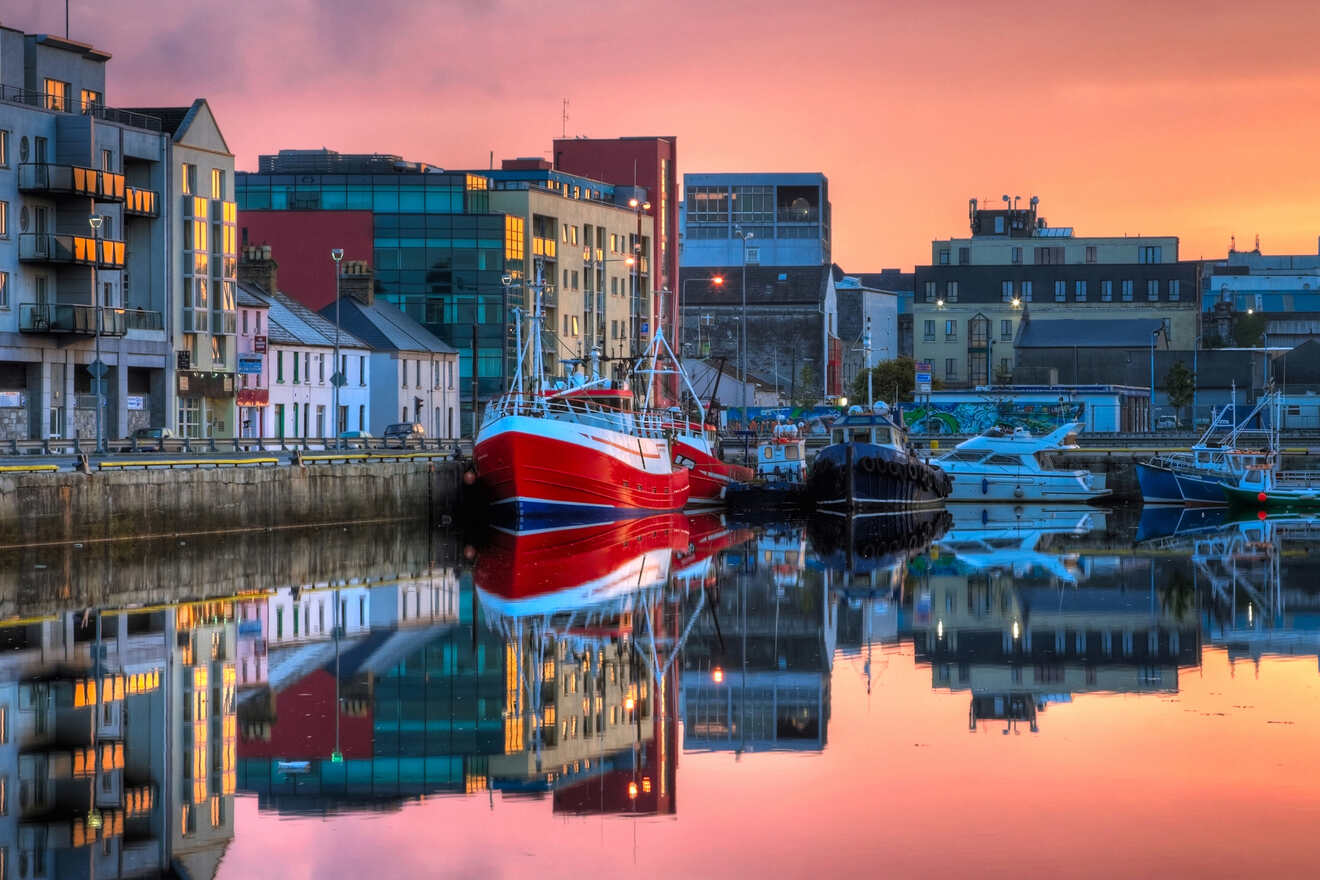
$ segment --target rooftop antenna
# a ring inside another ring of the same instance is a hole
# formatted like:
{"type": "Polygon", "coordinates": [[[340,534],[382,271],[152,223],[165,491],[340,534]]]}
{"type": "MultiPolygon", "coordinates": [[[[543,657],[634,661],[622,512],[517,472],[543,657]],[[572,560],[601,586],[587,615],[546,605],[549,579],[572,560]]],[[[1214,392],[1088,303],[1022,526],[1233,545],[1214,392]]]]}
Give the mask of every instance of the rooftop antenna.
{"type": "Polygon", "coordinates": [[[1260,252],[1260,237],[1258,232],[1255,236],[1255,252],[1258,253],[1260,252]]]}
{"type": "Polygon", "coordinates": [[[70,38],[69,17],[69,0],[65,0],[65,4],[66,32],[66,40],[70,38]]]}
{"type": "Polygon", "coordinates": [[[568,108],[570,103],[568,98],[562,98],[561,117],[561,139],[566,139],[566,128],[569,117],[568,108]]]}

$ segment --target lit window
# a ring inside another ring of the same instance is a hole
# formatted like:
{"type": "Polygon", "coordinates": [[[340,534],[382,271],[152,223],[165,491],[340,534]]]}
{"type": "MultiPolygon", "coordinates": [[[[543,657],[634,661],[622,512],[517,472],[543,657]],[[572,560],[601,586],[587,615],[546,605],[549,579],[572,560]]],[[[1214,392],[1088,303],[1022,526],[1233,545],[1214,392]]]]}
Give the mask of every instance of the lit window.
{"type": "Polygon", "coordinates": [[[64,112],[70,111],[69,98],[71,87],[69,83],[53,79],[47,78],[44,82],[45,99],[44,103],[45,109],[64,112]]]}

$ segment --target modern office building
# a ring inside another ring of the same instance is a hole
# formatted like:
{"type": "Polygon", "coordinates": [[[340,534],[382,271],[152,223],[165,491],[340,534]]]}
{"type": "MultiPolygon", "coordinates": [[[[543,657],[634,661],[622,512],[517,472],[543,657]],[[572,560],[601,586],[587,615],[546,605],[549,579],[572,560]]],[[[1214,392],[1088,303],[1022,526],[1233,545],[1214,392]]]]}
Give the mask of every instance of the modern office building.
{"type": "Polygon", "coordinates": [[[543,283],[542,307],[545,315],[544,368],[551,377],[573,372],[578,361],[589,373],[591,352],[597,350],[618,378],[650,342],[657,286],[653,266],[655,206],[644,189],[609,184],[555,170],[544,159],[506,159],[500,170],[484,172],[491,180],[491,209],[521,218],[529,236],[526,243],[529,259],[526,279],[516,281],[510,299],[525,310],[531,309],[538,265],[543,283]]]}
{"type": "Polygon", "coordinates": [[[1038,213],[1034,196],[1027,207],[989,208],[970,200],[970,237],[933,240],[931,264],[916,267],[913,315],[915,359],[932,363],[935,377],[951,388],[973,387],[1010,380],[1015,362],[1015,342],[1024,316],[1047,319],[1159,319],[1169,348],[1190,349],[1197,336],[1197,292],[1200,288],[1200,262],[1178,262],[1178,238],[1169,236],[1077,236],[1071,227],[1050,227],[1038,213]]]}
{"type": "Polygon", "coordinates": [[[506,389],[512,356],[509,291],[502,278],[522,279],[527,269],[525,220],[492,210],[488,177],[462,172],[447,173],[422,163],[405,162],[397,156],[343,155],[328,150],[288,151],[260,158],[260,171],[236,175],[242,241],[248,244],[270,244],[284,265],[282,286],[316,311],[333,302],[335,271],[330,249],[343,248],[345,260],[368,261],[374,274],[374,295],[395,306],[460,352],[463,406],[470,411],[474,333],[477,340],[478,391],[483,400],[506,389]]]}
{"type": "Polygon", "coordinates": [[[748,262],[774,266],[818,266],[831,264],[831,215],[827,179],[823,173],[738,173],[696,174],[684,174],[680,263],[683,268],[736,266],[742,263],[744,243],[737,233],[745,233],[748,262]]]}
{"type": "Polygon", "coordinates": [[[0,440],[95,437],[98,408],[92,369],[103,373],[102,429],[106,437],[121,437],[139,427],[172,423],[171,351],[164,320],[172,286],[166,254],[170,245],[170,139],[157,116],[107,107],[106,68],[110,55],[84,43],[0,27],[0,440]]]}
{"type": "MultiPolygon", "coordinates": [[[[653,247],[655,269],[650,278],[654,314],[647,319],[651,323],[659,322],[670,340],[678,339],[679,304],[676,297],[661,295],[662,291],[676,292],[679,275],[679,248],[677,154],[677,139],[672,136],[639,136],[612,139],[602,138],[560,138],[553,142],[553,165],[556,170],[610,183],[618,187],[643,188],[652,207],[644,221],[653,247]]],[[[666,388],[672,396],[677,394],[677,385],[671,384],[666,388]]]]}

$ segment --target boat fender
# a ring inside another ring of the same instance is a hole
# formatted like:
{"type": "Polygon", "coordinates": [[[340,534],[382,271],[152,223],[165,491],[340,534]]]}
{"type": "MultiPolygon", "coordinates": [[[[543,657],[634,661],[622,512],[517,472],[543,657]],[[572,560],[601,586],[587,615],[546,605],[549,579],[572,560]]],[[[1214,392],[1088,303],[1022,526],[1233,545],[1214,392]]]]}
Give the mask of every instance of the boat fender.
{"type": "Polygon", "coordinates": [[[983,495],[988,493],[989,483],[987,478],[983,478],[981,482],[981,488],[983,495]]]}
{"type": "Polygon", "coordinates": [[[1022,488],[1020,485],[1016,485],[1014,491],[1014,497],[1019,499],[1023,497],[1024,493],[1022,488]]]}
{"type": "Polygon", "coordinates": [[[916,482],[918,477],[919,471],[916,465],[909,462],[905,467],[905,473],[906,477],[909,481],[916,482]]]}
{"type": "Polygon", "coordinates": [[[871,473],[876,471],[876,460],[871,457],[865,457],[860,460],[859,465],[864,472],[871,473]]]}
{"type": "Polygon", "coordinates": [[[900,476],[902,466],[897,462],[890,460],[885,462],[886,473],[891,477],[896,478],[900,476]]]}

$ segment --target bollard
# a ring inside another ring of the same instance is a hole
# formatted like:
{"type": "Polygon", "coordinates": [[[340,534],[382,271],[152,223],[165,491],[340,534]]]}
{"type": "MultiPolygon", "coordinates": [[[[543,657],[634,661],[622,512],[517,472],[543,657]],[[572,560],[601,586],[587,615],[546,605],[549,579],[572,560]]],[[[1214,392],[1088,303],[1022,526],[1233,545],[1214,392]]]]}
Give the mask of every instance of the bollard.
{"type": "Polygon", "coordinates": [[[89,475],[91,474],[89,458],[86,453],[76,452],[75,464],[76,468],[81,473],[89,475]]]}

